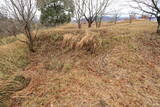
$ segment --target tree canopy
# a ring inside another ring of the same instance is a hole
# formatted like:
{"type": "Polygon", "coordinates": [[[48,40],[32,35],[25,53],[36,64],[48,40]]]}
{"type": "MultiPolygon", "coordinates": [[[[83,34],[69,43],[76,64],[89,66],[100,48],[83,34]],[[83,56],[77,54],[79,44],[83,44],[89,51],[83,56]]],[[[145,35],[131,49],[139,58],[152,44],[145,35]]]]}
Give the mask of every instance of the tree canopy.
{"type": "Polygon", "coordinates": [[[41,4],[41,9],[40,7],[41,13],[41,23],[47,26],[55,26],[59,24],[62,24],[66,22],[70,22],[73,12],[74,6],[72,4],[72,0],[66,1],[68,0],[50,0],[47,2],[45,2],[41,4]]]}

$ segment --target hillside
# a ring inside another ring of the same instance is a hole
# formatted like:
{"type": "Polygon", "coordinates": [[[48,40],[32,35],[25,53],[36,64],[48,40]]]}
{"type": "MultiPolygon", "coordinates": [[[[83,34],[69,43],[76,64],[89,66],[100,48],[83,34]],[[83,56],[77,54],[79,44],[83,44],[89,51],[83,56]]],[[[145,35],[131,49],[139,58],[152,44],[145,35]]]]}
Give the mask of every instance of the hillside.
{"type": "MultiPolygon", "coordinates": [[[[13,37],[3,38],[0,42],[0,87],[4,87],[6,83],[13,80],[16,75],[22,75],[31,80],[28,86],[24,87],[26,89],[13,91],[10,99],[2,100],[4,103],[11,104],[11,107],[98,107],[117,106],[115,107],[142,106],[160,106],[160,36],[155,33],[156,23],[147,21],[136,21],[130,25],[126,22],[120,22],[116,25],[109,23],[103,23],[102,27],[98,29],[94,28],[88,29],[86,24],[81,30],[77,29],[77,25],[71,24],[60,26],[55,28],[43,29],[39,32],[39,36],[35,44],[36,48],[36,53],[29,53],[25,46],[13,37]]],[[[0,95],[0,99],[6,96],[0,95]]]]}

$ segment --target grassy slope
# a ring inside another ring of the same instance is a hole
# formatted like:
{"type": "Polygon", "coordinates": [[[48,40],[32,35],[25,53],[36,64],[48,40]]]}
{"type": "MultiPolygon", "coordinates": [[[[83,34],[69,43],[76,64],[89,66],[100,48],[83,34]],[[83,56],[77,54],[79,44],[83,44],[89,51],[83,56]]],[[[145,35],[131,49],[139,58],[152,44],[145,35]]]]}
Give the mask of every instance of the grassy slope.
{"type": "MultiPolygon", "coordinates": [[[[24,45],[18,42],[6,43],[2,42],[5,44],[1,44],[0,47],[0,79],[6,79],[12,75],[18,73],[18,71],[22,71],[27,65],[29,62],[28,57],[27,53],[28,55],[27,49],[23,46],[24,45]],[[7,78],[4,78],[5,77],[7,78]]],[[[7,38],[11,38],[9,37],[0,41],[9,41],[11,40],[7,38]]]]}
{"type": "MultiPolygon", "coordinates": [[[[14,42],[17,40],[13,37],[9,37],[5,38],[1,38],[0,41],[0,107],[7,107],[9,106],[6,106],[10,104],[10,100],[9,100],[11,95],[17,91],[24,88],[25,84],[21,84],[20,82],[16,81],[15,77],[16,78],[21,78],[21,71],[29,64],[28,53],[26,49],[22,44],[17,41],[18,42],[14,42]],[[18,75],[20,76],[17,76],[18,75]]],[[[22,83],[25,82],[24,79],[22,83]]]]}
{"type": "MultiPolygon", "coordinates": [[[[31,61],[22,74],[32,78],[30,85],[25,89],[15,94],[13,98],[13,105],[15,106],[19,105],[23,107],[54,107],[65,106],[69,107],[82,106],[88,107],[89,106],[97,107],[98,106],[102,107],[106,105],[117,106],[130,106],[128,105],[137,106],[154,106],[160,104],[160,77],[160,37],[155,33],[155,24],[147,21],[137,21],[132,24],[120,23],[116,25],[110,24],[103,24],[103,27],[97,30],[93,28],[88,30],[100,33],[101,37],[103,41],[103,45],[101,49],[98,49],[96,53],[92,55],[84,50],[74,50],[67,48],[62,48],[62,36],[67,33],[71,33],[75,35],[80,34],[84,34],[86,28],[81,30],[76,29],[76,25],[67,25],[58,27],[53,29],[49,29],[41,31],[37,43],[36,41],[37,52],[29,56],[31,61]]],[[[0,52],[3,48],[3,52],[8,52],[8,47],[15,47],[19,49],[24,49],[21,45],[19,47],[13,45],[0,46],[0,52]]]]}

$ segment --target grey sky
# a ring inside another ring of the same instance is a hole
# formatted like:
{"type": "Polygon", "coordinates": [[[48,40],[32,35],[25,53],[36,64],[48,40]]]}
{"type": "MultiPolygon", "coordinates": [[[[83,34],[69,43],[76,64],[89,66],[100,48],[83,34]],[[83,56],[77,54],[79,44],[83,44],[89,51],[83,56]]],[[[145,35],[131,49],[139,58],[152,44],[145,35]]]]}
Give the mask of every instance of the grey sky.
{"type": "Polygon", "coordinates": [[[119,11],[123,14],[127,14],[132,10],[130,6],[129,5],[129,0],[114,0],[111,6],[109,7],[115,9],[119,11]]]}
{"type": "MultiPolygon", "coordinates": [[[[127,15],[132,9],[129,7],[128,2],[130,0],[113,0],[112,5],[111,4],[110,9],[109,7],[107,11],[106,9],[106,13],[108,11],[115,10],[121,11],[119,12],[123,15],[127,15]]],[[[3,0],[0,0],[0,7],[3,3],[3,0]]],[[[38,12],[38,14],[39,14],[39,13],[38,12]]]]}

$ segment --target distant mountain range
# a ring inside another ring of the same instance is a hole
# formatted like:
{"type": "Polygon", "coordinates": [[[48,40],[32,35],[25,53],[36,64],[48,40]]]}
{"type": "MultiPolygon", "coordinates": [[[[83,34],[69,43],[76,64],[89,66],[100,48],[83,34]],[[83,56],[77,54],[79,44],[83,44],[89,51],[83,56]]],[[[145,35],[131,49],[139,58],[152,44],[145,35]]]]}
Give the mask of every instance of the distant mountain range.
{"type": "MultiPolygon", "coordinates": [[[[113,21],[114,20],[112,16],[104,16],[102,19],[102,21],[107,22],[113,21]]],[[[124,16],[120,17],[118,17],[117,21],[122,21],[126,19],[130,19],[128,17],[124,16]]]]}
{"type": "Polygon", "coordinates": [[[152,17],[151,19],[152,21],[156,21],[158,20],[154,17],[152,17]]]}

